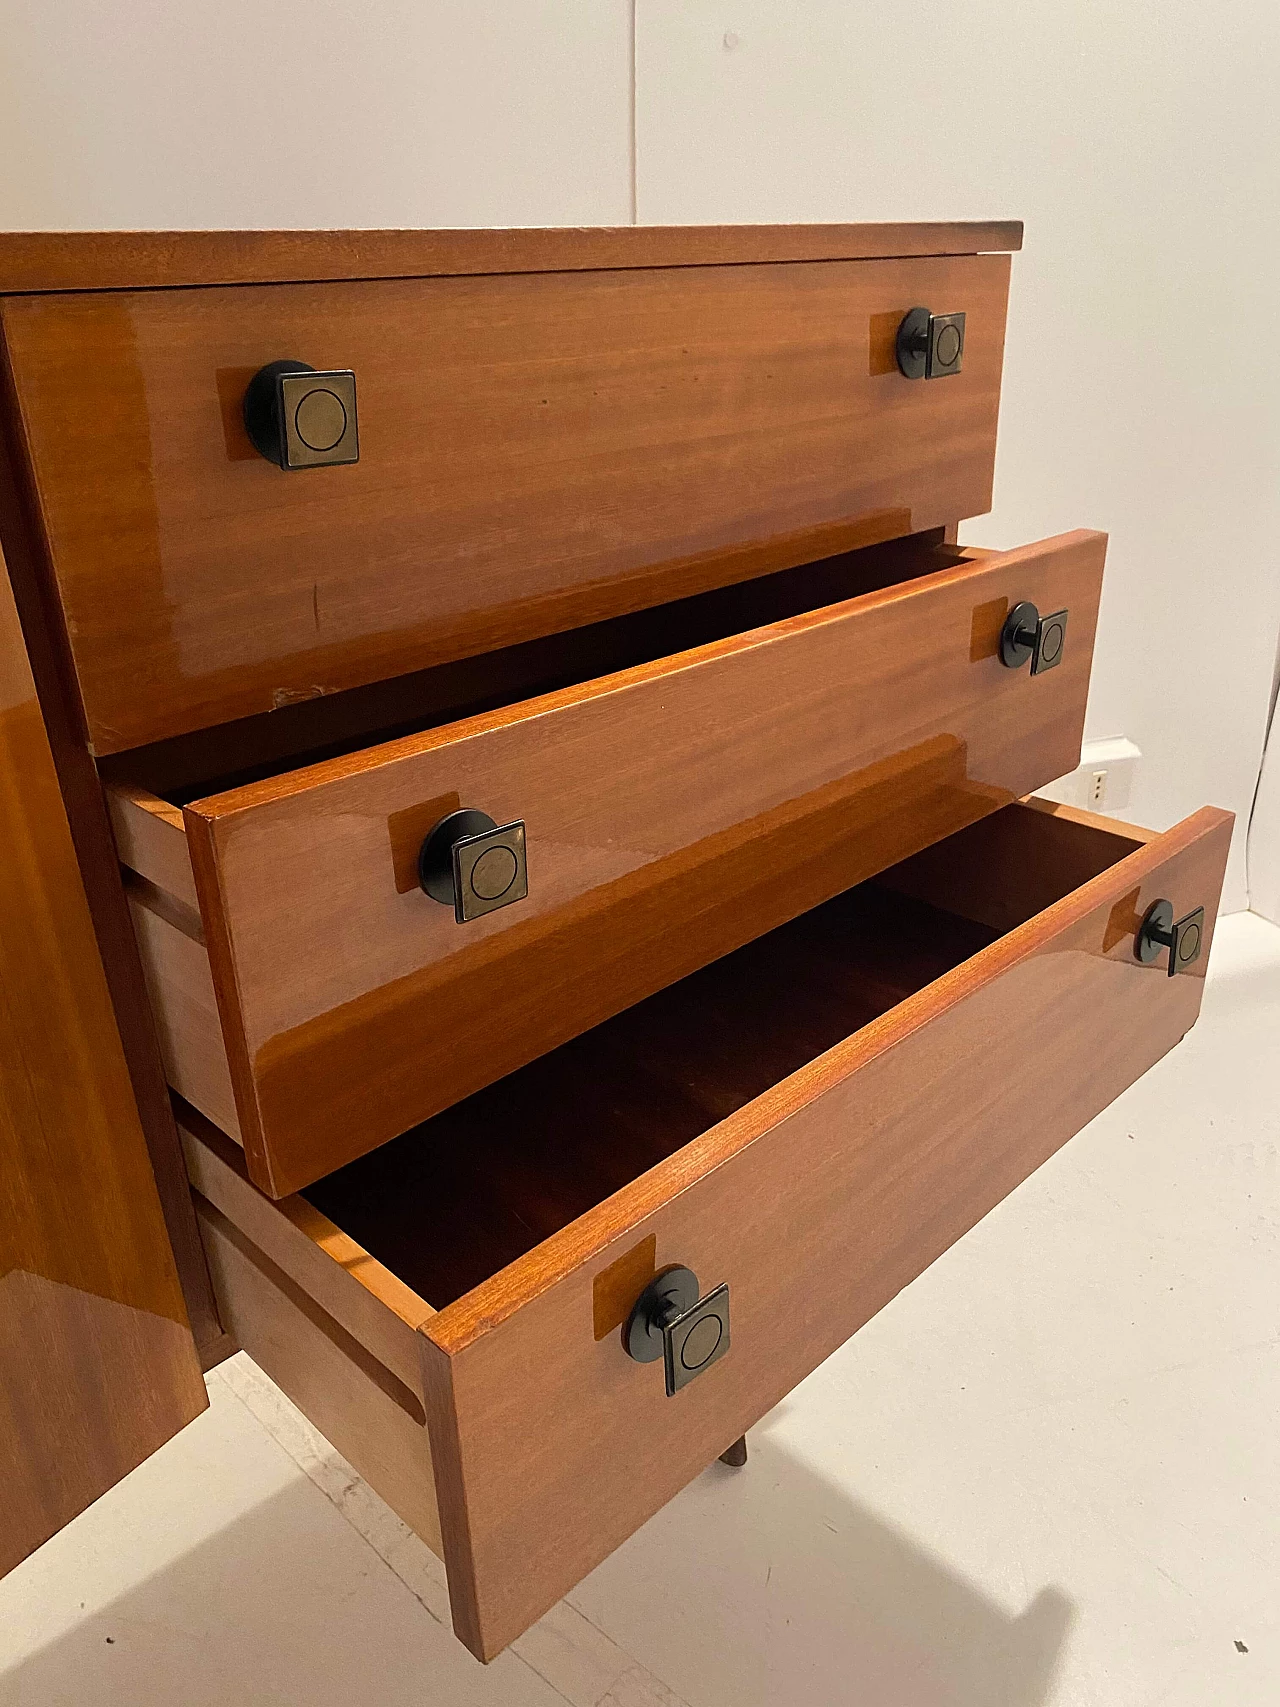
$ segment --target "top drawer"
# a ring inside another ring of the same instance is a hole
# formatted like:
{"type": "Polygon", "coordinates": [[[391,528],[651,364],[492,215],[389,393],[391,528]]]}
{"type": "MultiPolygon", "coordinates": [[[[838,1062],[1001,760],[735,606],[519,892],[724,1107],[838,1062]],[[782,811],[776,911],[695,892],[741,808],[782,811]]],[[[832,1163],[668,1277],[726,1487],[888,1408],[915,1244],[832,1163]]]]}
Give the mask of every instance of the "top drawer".
{"type": "Polygon", "coordinates": [[[0,310],[25,441],[92,743],[99,755],[568,628],[986,511],[990,501],[1009,267],[1004,254],[50,295],[6,299],[0,310]],[[360,462],[285,473],[255,453],[242,426],[242,395],[256,369],[279,358],[356,372],[360,462]],[[893,360],[896,326],[913,304],[967,315],[962,372],[935,383],[905,381],[893,360]]]}

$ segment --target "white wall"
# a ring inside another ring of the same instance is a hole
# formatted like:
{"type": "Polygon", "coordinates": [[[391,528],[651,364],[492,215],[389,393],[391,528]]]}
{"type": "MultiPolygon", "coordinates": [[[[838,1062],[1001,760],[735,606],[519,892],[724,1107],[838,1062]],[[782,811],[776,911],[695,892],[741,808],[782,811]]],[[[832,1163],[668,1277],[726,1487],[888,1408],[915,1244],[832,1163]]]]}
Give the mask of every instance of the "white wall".
{"type": "MultiPolygon", "coordinates": [[[[1280,319],[1280,146],[1273,93],[1280,78],[1280,11],[1271,0],[967,0],[805,0],[635,0],[634,83],[631,0],[207,0],[202,7],[165,0],[0,0],[0,226],[19,227],[623,223],[633,216],[632,101],[635,119],[635,209],[641,222],[1023,216],[1028,246],[1015,265],[995,513],[966,533],[976,543],[1013,543],[1080,524],[1110,529],[1112,546],[1087,733],[1130,735],[1146,755],[1129,812],[1162,827],[1208,799],[1247,815],[1257,775],[1280,618],[1280,433],[1271,324],[1280,319]]],[[[1244,834],[1237,835],[1225,905],[1245,905],[1244,834]]]]}
{"type": "Polygon", "coordinates": [[[627,0],[109,0],[0,0],[0,228],[202,228],[626,223],[631,219],[631,7],[627,0]]]}

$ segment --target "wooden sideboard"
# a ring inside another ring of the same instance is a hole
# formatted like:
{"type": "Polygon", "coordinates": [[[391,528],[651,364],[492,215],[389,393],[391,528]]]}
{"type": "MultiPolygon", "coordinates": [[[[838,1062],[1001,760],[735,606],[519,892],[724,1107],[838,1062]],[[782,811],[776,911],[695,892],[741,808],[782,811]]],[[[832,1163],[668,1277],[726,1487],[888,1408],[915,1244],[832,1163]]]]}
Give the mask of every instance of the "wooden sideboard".
{"type": "Polygon", "coordinates": [[[995,224],[466,232],[0,235],[0,547],[0,806],[7,852],[0,905],[4,1158],[0,1187],[0,1443],[14,1471],[0,1566],[11,1567],[197,1414],[201,1371],[243,1346],[446,1563],[457,1635],[489,1660],[718,1455],[741,1463],[746,1430],[1179,1038],[1197,1017],[1232,820],[1210,807],[1160,835],[1032,799],[1078,760],[1107,542],[1085,530],[992,553],[959,546],[957,524],[990,508],[1010,266],[1022,228],[995,224]]]}

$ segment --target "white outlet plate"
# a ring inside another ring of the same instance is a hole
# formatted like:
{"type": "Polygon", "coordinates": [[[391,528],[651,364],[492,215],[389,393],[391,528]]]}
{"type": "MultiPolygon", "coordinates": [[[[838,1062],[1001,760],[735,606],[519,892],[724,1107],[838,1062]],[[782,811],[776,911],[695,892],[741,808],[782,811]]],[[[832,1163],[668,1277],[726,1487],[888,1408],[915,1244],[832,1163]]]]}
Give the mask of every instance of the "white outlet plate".
{"type": "Polygon", "coordinates": [[[1044,798],[1108,815],[1122,814],[1130,802],[1136,768],[1142,757],[1141,750],[1128,738],[1120,736],[1087,742],[1083,745],[1080,764],[1076,769],[1035,792],[1044,798]]]}

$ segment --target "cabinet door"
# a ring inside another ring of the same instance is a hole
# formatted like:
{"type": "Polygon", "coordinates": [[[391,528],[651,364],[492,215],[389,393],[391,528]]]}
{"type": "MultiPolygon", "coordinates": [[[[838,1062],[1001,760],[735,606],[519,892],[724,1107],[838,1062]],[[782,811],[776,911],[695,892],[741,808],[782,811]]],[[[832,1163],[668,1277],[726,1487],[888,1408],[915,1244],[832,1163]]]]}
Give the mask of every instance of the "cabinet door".
{"type": "Polygon", "coordinates": [[[0,1573],[9,1570],[204,1409],[207,1398],[108,993],[7,574],[0,559],[0,1462],[4,1467],[3,1509],[0,1513],[0,1573]]]}

